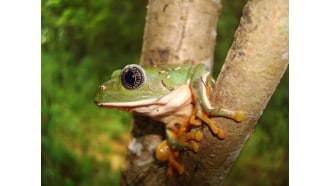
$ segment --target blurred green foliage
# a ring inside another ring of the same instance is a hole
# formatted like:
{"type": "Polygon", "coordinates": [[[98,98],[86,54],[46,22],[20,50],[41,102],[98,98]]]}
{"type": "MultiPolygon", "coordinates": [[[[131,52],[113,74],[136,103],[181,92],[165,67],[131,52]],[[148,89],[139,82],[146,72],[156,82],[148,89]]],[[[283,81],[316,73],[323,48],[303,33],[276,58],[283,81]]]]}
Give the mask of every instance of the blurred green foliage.
{"type": "MultiPolygon", "coordinates": [[[[137,1],[131,0],[125,1],[103,0],[94,1],[64,0],[42,0],[42,33],[41,37],[42,55],[42,108],[41,144],[42,154],[42,185],[53,186],[86,185],[119,185],[120,171],[130,136],[131,115],[122,111],[102,109],[96,107],[93,102],[96,90],[100,83],[108,79],[114,69],[121,68],[126,64],[139,62],[145,19],[147,1],[137,1]]],[[[286,73],[263,115],[255,131],[239,157],[224,185],[288,185],[288,73],[286,73]]],[[[245,1],[233,1],[225,0],[223,4],[223,10],[218,27],[218,44],[216,49],[215,58],[214,74],[218,74],[232,40],[245,1]]]]}

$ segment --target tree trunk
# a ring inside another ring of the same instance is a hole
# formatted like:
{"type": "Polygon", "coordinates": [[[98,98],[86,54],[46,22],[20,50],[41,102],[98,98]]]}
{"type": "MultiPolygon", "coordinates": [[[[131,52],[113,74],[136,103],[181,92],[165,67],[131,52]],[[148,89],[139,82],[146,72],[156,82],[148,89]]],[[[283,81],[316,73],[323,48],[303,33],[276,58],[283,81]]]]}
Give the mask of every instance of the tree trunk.
{"type": "MultiPolygon", "coordinates": [[[[269,1],[265,0],[251,0],[245,6],[239,27],[236,33],[234,42],[228,54],[224,65],[218,78],[210,98],[215,107],[221,106],[233,110],[242,110],[245,114],[245,119],[241,124],[225,118],[211,118],[216,121],[218,126],[224,129],[227,136],[224,140],[220,140],[211,134],[207,127],[202,128],[204,136],[200,144],[199,152],[195,153],[188,151],[181,154],[178,161],[184,164],[187,174],[181,175],[174,174],[171,178],[166,177],[167,166],[154,158],[154,150],[164,137],[164,125],[144,116],[134,116],[134,124],[132,133],[133,139],[129,145],[129,149],[126,160],[126,166],[122,176],[121,185],[221,185],[245,143],[249,137],[287,67],[288,61],[288,0],[269,1]]],[[[140,64],[149,65],[169,63],[190,64],[207,63],[211,68],[213,61],[213,57],[216,35],[216,26],[221,7],[220,1],[212,0],[195,1],[185,0],[149,0],[142,53],[140,64]]]]}

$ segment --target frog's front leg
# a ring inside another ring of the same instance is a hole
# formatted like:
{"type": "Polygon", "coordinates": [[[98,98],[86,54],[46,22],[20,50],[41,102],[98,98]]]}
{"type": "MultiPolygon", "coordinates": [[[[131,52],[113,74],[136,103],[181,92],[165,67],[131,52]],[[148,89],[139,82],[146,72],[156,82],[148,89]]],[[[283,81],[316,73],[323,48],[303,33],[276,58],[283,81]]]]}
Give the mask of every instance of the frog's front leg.
{"type": "Polygon", "coordinates": [[[209,127],[213,133],[217,135],[220,139],[224,139],[225,135],[224,131],[216,126],[213,120],[210,119],[209,116],[220,116],[229,118],[235,120],[236,122],[240,122],[244,119],[244,115],[243,112],[239,111],[232,111],[227,109],[221,108],[218,109],[211,106],[211,104],[209,100],[209,96],[212,88],[210,85],[210,78],[209,73],[207,73],[202,76],[198,78],[193,82],[192,83],[192,88],[191,88],[195,103],[195,105],[193,113],[190,120],[192,124],[196,120],[195,117],[199,118],[205,122],[209,127]]]}

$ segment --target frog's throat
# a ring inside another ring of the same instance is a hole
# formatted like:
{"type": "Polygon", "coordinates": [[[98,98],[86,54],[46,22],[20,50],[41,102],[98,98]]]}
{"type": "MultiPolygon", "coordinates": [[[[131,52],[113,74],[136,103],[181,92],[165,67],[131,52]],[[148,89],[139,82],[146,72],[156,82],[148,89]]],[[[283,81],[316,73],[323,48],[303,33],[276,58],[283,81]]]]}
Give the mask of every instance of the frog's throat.
{"type": "Polygon", "coordinates": [[[128,102],[113,102],[99,103],[98,106],[112,108],[116,108],[131,112],[134,112],[153,117],[174,113],[179,111],[186,105],[191,104],[192,96],[189,84],[186,84],[176,88],[169,93],[159,98],[155,98],[144,100],[128,102]]]}

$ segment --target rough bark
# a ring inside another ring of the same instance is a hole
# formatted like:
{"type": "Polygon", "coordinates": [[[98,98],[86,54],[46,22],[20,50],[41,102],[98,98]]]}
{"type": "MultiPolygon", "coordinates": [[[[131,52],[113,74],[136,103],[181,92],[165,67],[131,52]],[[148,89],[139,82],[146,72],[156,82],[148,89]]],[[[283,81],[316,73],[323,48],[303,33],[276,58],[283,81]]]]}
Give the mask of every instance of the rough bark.
{"type": "Polygon", "coordinates": [[[181,0],[149,0],[142,52],[140,64],[145,65],[149,65],[169,63],[172,64],[193,64],[204,63],[211,67],[213,62],[213,58],[216,35],[216,27],[220,11],[220,1],[206,0],[201,1],[181,0]]]}
{"type": "MultiPolygon", "coordinates": [[[[213,118],[217,123],[217,125],[225,130],[227,136],[224,140],[220,140],[211,134],[207,126],[203,128],[204,137],[200,144],[200,149],[198,153],[188,151],[181,154],[179,161],[184,163],[187,173],[180,176],[175,174],[170,178],[166,177],[167,164],[161,163],[154,158],[154,150],[164,137],[164,126],[146,117],[140,116],[134,116],[133,139],[129,146],[125,169],[123,173],[121,185],[221,185],[223,181],[255,126],[287,67],[288,61],[288,0],[269,1],[265,0],[251,0],[245,6],[239,27],[236,33],[234,42],[228,54],[210,98],[214,106],[222,106],[229,109],[243,111],[247,117],[240,124],[226,118],[213,118]]],[[[140,64],[149,65],[167,63],[183,63],[196,64],[202,62],[212,65],[216,33],[215,30],[220,9],[220,1],[205,0],[201,1],[181,0],[149,0],[147,20],[145,30],[143,49],[140,64]]]]}

